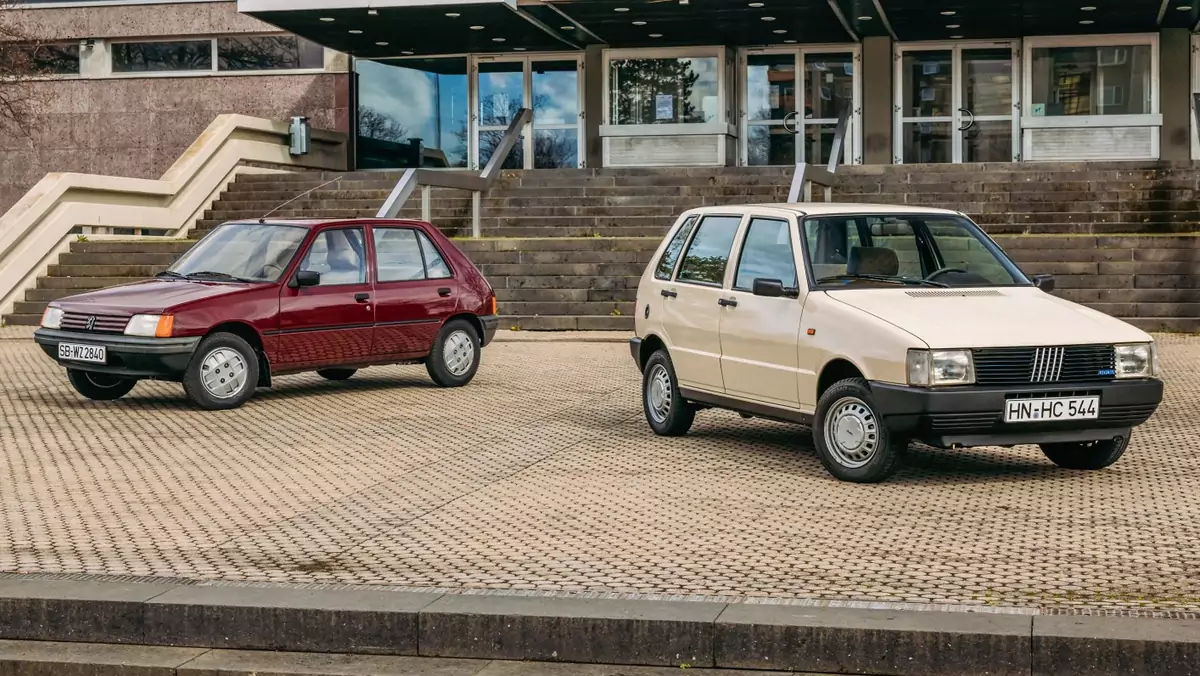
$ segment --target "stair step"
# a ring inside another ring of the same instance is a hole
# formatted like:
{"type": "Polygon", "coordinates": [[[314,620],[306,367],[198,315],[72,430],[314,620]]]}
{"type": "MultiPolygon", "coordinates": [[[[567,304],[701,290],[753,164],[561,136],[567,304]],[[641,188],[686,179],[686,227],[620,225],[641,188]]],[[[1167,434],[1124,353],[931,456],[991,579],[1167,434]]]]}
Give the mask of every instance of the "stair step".
{"type": "Polygon", "coordinates": [[[501,315],[500,327],[507,329],[539,331],[569,331],[573,330],[596,331],[632,331],[634,327],[634,318],[630,316],[591,316],[587,315],[577,316],[543,316],[501,315]]]}

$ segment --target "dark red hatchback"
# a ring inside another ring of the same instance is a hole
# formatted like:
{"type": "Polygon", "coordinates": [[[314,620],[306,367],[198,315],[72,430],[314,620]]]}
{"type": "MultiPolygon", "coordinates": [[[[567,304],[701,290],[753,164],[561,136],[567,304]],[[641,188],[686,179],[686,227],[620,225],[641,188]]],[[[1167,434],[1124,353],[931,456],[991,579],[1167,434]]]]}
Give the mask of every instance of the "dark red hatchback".
{"type": "Polygon", "coordinates": [[[248,400],[258,386],[270,386],[273,376],[313,370],[329,380],[344,380],[364,366],[422,362],[438,386],[465,386],[473,378],[480,363],[481,348],[491,342],[498,324],[494,291],[472,263],[436,227],[424,222],[372,219],[351,220],[230,222],[216,228],[155,279],[72,296],[50,304],[34,337],[48,355],[67,368],[68,379],[78,392],[91,399],[112,400],[127,394],[140,378],[180,381],[195,404],[207,409],[233,409],[248,400]]]}

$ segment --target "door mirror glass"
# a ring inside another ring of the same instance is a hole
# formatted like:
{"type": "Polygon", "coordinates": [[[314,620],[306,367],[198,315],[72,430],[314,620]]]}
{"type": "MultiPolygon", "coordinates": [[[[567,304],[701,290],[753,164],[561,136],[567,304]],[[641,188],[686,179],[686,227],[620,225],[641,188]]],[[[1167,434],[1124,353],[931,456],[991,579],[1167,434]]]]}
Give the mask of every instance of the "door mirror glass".
{"type": "Polygon", "coordinates": [[[293,288],[317,286],[321,284],[321,273],[313,270],[302,270],[297,272],[293,279],[293,288]]]}
{"type": "Polygon", "coordinates": [[[1032,276],[1032,281],[1037,288],[1048,293],[1054,290],[1055,286],[1055,280],[1052,274],[1040,274],[1032,276]]]}
{"type": "Polygon", "coordinates": [[[756,278],[753,282],[753,286],[752,291],[754,296],[771,297],[783,297],[786,293],[782,282],[777,279],[772,279],[756,278]]]}

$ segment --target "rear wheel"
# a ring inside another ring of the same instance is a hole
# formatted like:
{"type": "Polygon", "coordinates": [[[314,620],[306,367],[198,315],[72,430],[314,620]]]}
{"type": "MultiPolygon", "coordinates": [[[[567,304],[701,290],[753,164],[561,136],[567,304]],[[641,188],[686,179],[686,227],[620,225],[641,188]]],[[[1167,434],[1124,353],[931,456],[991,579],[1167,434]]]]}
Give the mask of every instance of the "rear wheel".
{"type": "Polygon", "coordinates": [[[672,362],[666,349],[659,349],[647,360],[643,376],[643,400],[645,416],[652,430],[660,436],[682,436],[688,432],[694,421],[696,407],[681,396],[672,362]]]}
{"type": "Polygon", "coordinates": [[[334,381],[343,381],[349,379],[356,373],[357,369],[345,368],[333,368],[331,369],[322,369],[317,371],[318,375],[327,380],[334,381]]]}
{"type": "Polygon", "coordinates": [[[245,403],[253,394],[259,378],[259,363],[255,351],[245,340],[235,334],[222,332],[213,334],[202,340],[191,360],[183,379],[184,388],[190,399],[199,407],[209,410],[220,410],[236,408],[245,403]]]}
{"type": "Polygon", "coordinates": [[[131,391],[138,381],[136,378],[128,378],[102,373],[91,372],[75,369],[67,369],[68,380],[78,393],[91,400],[106,401],[118,399],[131,391]]]}
{"type": "Polygon", "coordinates": [[[443,387],[458,387],[468,384],[476,374],[479,365],[481,353],[480,338],[474,327],[465,320],[457,319],[447,323],[438,334],[431,352],[426,361],[427,372],[436,384],[443,387]]]}
{"type": "Polygon", "coordinates": [[[1129,436],[1085,442],[1043,443],[1040,447],[1046,457],[1059,467],[1070,469],[1087,470],[1096,470],[1106,468],[1120,459],[1128,447],[1129,436]]]}
{"type": "Polygon", "coordinates": [[[840,480],[859,483],[874,483],[883,481],[893,474],[898,468],[907,445],[907,439],[894,439],[879,415],[868,384],[863,378],[848,378],[835,383],[822,394],[818,402],[813,427],[814,442],[823,465],[834,476],[840,480]]]}

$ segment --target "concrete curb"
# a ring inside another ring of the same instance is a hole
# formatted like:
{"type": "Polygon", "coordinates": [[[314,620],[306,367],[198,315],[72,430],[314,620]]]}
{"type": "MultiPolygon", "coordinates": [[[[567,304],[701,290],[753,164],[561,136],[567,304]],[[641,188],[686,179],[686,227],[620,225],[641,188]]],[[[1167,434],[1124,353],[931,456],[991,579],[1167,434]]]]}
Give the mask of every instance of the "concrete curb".
{"type": "Polygon", "coordinates": [[[1041,674],[1200,676],[1200,621],[1066,616],[1029,616],[977,613],[872,610],[755,604],[514,596],[480,596],[411,592],[156,584],[0,578],[0,639],[130,644],[192,648],[362,654],[771,670],[902,675],[1041,674]]]}

